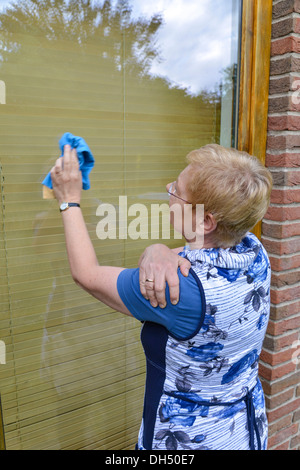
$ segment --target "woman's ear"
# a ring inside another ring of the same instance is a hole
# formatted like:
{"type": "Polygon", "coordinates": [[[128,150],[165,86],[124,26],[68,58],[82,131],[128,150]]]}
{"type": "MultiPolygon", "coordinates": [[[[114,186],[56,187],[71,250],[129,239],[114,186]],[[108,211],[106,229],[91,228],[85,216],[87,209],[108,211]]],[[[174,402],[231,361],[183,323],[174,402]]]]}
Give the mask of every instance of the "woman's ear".
{"type": "Polygon", "coordinates": [[[204,217],[204,235],[206,235],[212,233],[217,227],[217,223],[215,219],[213,214],[209,212],[205,212],[204,217]]]}

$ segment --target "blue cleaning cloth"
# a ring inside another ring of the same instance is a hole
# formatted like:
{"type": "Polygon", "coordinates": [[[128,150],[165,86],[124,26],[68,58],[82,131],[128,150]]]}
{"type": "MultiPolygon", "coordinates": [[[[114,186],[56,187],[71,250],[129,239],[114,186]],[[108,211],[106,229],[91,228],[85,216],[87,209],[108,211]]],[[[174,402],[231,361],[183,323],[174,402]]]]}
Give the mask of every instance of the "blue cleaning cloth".
{"type": "MultiPolygon", "coordinates": [[[[82,177],[83,189],[86,190],[90,189],[89,174],[94,166],[94,158],[88,146],[83,138],[75,136],[70,133],[65,133],[59,141],[59,145],[62,152],[61,158],[63,155],[63,150],[65,145],[70,145],[72,149],[76,149],[79,162],[79,166],[82,173],[82,177]]],[[[53,189],[50,172],[41,184],[53,189]]]]}

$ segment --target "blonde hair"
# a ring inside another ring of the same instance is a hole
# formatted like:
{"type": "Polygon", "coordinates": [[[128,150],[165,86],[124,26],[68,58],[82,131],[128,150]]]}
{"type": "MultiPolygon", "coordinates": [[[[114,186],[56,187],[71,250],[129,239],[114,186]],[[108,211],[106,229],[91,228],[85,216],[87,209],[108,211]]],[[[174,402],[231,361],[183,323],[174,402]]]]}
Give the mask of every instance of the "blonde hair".
{"type": "Polygon", "coordinates": [[[272,177],[270,171],[255,157],[245,152],[241,152],[232,148],[228,149],[216,144],[210,144],[192,152],[187,155],[187,160],[193,169],[189,183],[188,190],[190,201],[194,204],[204,204],[204,210],[213,214],[217,224],[215,232],[215,246],[226,248],[238,244],[246,234],[250,230],[263,218],[269,206],[272,187],[272,177]]]}

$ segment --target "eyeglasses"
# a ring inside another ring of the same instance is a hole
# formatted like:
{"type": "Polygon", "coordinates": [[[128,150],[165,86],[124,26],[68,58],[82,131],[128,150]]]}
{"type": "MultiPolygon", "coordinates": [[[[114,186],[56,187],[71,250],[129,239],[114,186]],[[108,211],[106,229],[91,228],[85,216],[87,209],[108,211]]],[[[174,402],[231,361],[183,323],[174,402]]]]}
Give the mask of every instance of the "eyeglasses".
{"type": "Polygon", "coordinates": [[[170,187],[168,191],[167,189],[168,194],[177,198],[189,204],[193,204],[191,202],[187,201],[184,199],[180,197],[176,194],[174,193],[176,193],[175,182],[173,182],[170,187]]]}

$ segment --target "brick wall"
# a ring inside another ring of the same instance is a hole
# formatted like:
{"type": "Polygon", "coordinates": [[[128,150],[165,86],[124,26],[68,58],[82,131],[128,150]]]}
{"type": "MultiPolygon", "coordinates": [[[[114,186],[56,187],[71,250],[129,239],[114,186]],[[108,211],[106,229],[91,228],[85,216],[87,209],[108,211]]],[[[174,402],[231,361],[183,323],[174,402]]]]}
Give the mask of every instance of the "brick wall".
{"type": "Polygon", "coordinates": [[[300,449],[300,274],[300,0],[274,0],[273,5],[273,13],[268,130],[266,165],[272,171],[274,182],[271,204],[262,225],[262,240],[269,254],[272,268],[271,309],[271,317],[261,357],[260,374],[266,395],[269,423],[269,449],[284,450],[300,449]]]}

